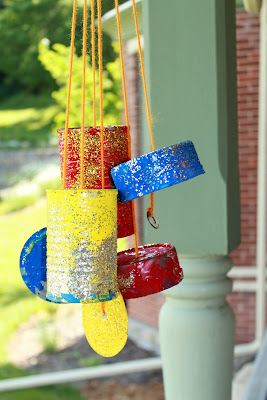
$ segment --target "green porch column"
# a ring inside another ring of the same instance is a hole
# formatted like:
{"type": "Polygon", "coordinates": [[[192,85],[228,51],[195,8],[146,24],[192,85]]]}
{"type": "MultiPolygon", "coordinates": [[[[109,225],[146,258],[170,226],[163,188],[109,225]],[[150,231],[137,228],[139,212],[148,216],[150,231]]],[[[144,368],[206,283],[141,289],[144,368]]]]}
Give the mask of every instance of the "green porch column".
{"type": "MultiPolygon", "coordinates": [[[[154,125],[155,142],[158,149],[191,138],[207,174],[155,194],[155,212],[160,224],[159,231],[154,230],[145,222],[145,243],[169,242],[175,245],[184,271],[185,279],[180,285],[165,292],[167,300],[161,311],[160,320],[160,332],[166,400],[230,400],[231,389],[234,337],[234,319],[232,311],[224,298],[231,290],[231,283],[226,276],[232,265],[228,255],[239,243],[240,237],[238,160],[237,147],[237,127],[235,45],[235,0],[170,0],[166,1],[143,0],[143,27],[145,43],[144,49],[154,125]]],[[[151,151],[146,131],[145,151],[151,151]]]]}

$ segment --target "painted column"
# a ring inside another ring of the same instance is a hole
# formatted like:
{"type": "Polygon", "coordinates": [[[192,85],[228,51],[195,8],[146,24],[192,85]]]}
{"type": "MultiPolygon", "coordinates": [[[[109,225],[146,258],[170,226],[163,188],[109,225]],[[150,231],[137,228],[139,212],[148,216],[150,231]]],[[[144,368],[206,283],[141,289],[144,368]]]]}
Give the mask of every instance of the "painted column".
{"type": "Polygon", "coordinates": [[[191,257],[182,257],[180,261],[185,273],[184,283],[168,290],[166,294],[167,301],[162,308],[160,315],[160,334],[166,399],[173,399],[226,400],[231,398],[231,388],[234,340],[234,318],[232,310],[225,300],[225,295],[231,291],[232,283],[225,275],[232,266],[230,258],[222,256],[191,257]]]}
{"type": "MultiPolygon", "coordinates": [[[[167,301],[161,311],[160,320],[160,332],[166,400],[230,400],[231,394],[234,336],[234,316],[224,297],[231,291],[231,284],[226,276],[232,264],[228,254],[238,246],[240,239],[240,216],[238,171],[235,30],[235,0],[207,0],[203,2],[192,0],[170,0],[166,2],[143,0],[143,15],[144,49],[154,125],[155,142],[158,149],[190,138],[193,142],[207,174],[155,194],[155,213],[161,226],[157,232],[146,223],[144,233],[146,243],[168,242],[175,245],[184,271],[185,279],[180,285],[166,292],[167,301]]],[[[151,151],[148,132],[143,151],[151,151]]]]}

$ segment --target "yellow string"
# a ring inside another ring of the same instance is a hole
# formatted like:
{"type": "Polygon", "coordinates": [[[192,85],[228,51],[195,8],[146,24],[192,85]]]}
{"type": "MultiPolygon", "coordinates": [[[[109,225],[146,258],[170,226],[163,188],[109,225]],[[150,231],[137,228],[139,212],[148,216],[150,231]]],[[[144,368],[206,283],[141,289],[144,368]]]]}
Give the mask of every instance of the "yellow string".
{"type": "Polygon", "coordinates": [[[67,147],[68,131],[69,123],[70,101],[71,90],[72,72],[73,64],[74,48],[75,36],[76,18],[77,4],[77,0],[74,0],[73,5],[72,25],[71,32],[71,40],[70,59],[69,78],[68,83],[67,104],[66,109],[65,130],[64,146],[63,165],[63,189],[65,189],[66,183],[66,175],[67,153],[67,147]]]}
{"type": "Polygon", "coordinates": [[[93,81],[93,126],[96,127],[96,89],[95,70],[96,70],[95,63],[95,17],[94,4],[94,0],[91,0],[91,32],[92,36],[91,40],[92,48],[92,61],[93,81]]]}
{"type": "Polygon", "coordinates": [[[81,132],[80,152],[81,151],[80,157],[81,171],[80,188],[83,189],[84,187],[84,141],[85,119],[85,85],[86,67],[86,63],[87,41],[87,0],[84,0],[84,5],[83,26],[83,64],[82,85],[82,111],[81,132]]]}
{"type": "MultiPolygon", "coordinates": [[[[128,155],[131,160],[131,146],[130,131],[129,118],[128,105],[126,87],[126,81],[125,74],[124,61],[123,54],[122,39],[121,30],[120,17],[118,0],[115,0],[116,12],[117,16],[118,36],[119,40],[120,58],[121,66],[122,80],[123,92],[125,108],[125,116],[127,128],[128,146],[128,155]]],[[[132,202],[133,224],[134,230],[135,252],[136,257],[138,257],[138,242],[136,224],[136,220],[135,205],[133,200],[132,202]]]]}
{"type": "Polygon", "coordinates": [[[102,189],[104,189],[104,132],[103,111],[103,75],[102,54],[102,33],[101,12],[101,0],[97,0],[98,10],[98,45],[99,67],[99,80],[100,102],[100,129],[101,151],[101,171],[102,189]]]}
{"type": "MultiPolygon", "coordinates": [[[[146,83],[144,65],[141,44],[137,15],[135,0],[132,0],[133,6],[134,19],[135,21],[136,32],[138,43],[139,55],[140,59],[140,63],[142,78],[144,90],[146,106],[147,115],[149,127],[152,150],[155,151],[154,138],[153,139],[152,121],[149,104],[147,87],[146,83]]],[[[148,207],[148,211],[150,211],[150,212],[153,217],[154,201],[154,195],[152,192],[150,196],[151,198],[151,205],[149,209],[148,207]]]]}

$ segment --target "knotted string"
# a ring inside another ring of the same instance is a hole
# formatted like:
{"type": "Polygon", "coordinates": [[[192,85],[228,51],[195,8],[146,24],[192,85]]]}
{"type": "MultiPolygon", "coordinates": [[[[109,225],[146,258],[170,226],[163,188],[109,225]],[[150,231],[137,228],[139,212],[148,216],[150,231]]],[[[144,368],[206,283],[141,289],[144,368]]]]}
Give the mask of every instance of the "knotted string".
{"type": "MultiPolygon", "coordinates": [[[[135,0],[132,0],[133,8],[134,19],[135,21],[136,32],[138,43],[138,47],[140,62],[141,72],[144,90],[146,106],[147,117],[149,126],[150,136],[151,141],[152,151],[155,151],[154,138],[153,136],[152,121],[149,104],[147,87],[146,82],[144,64],[142,50],[140,36],[138,23],[136,7],[135,0]]],[[[153,218],[154,202],[154,193],[151,193],[150,198],[151,198],[151,202],[150,206],[147,210],[151,215],[153,218]]]]}
{"type": "MultiPolygon", "coordinates": [[[[121,65],[122,81],[123,92],[125,109],[125,116],[127,128],[128,148],[128,154],[130,160],[131,158],[131,145],[130,130],[129,119],[128,104],[126,88],[126,84],[125,71],[123,54],[122,39],[121,30],[120,17],[118,0],[115,0],[116,12],[117,16],[118,36],[119,40],[120,58],[121,65]]],[[[134,201],[131,202],[132,206],[133,220],[134,233],[135,249],[135,254],[137,258],[138,256],[138,242],[136,224],[136,219],[135,206],[134,201]]]]}
{"type": "Polygon", "coordinates": [[[93,126],[96,127],[96,82],[95,75],[96,77],[95,57],[95,17],[94,4],[94,0],[91,0],[91,39],[92,55],[92,59],[93,87],[93,126]]]}
{"type": "Polygon", "coordinates": [[[80,174],[81,172],[80,187],[82,189],[84,189],[84,142],[85,120],[85,96],[86,74],[86,64],[87,42],[87,0],[84,0],[84,4],[83,25],[83,46],[82,50],[83,54],[83,63],[82,84],[82,112],[81,131],[80,152],[80,161],[81,169],[80,174]]]}
{"type": "Polygon", "coordinates": [[[100,105],[100,130],[101,152],[101,171],[102,189],[104,189],[104,132],[103,111],[103,73],[102,52],[102,32],[101,11],[101,0],[97,0],[98,10],[98,46],[99,68],[99,83],[100,105]]]}
{"type": "MultiPolygon", "coordinates": [[[[102,53],[102,37],[101,14],[101,0],[97,0],[98,18],[98,45],[99,67],[99,81],[100,103],[100,131],[101,153],[101,175],[102,189],[104,189],[104,133],[103,110],[103,76],[102,53]]],[[[87,33],[87,1],[84,0],[83,29],[83,66],[82,89],[82,110],[81,133],[81,143],[80,141],[81,150],[80,159],[81,169],[80,188],[84,189],[84,148],[85,114],[85,96],[86,74],[87,33]]],[[[66,113],[64,146],[63,169],[63,189],[65,189],[66,181],[67,147],[70,104],[70,99],[74,51],[75,33],[77,6],[77,0],[74,0],[73,7],[72,25],[71,32],[71,45],[70,64],[66,113]]],[[[131,145],[130,134],[129,117],[126,87],[125,70],[124,66],[122,42],[118,0],[115,0],[117,16],[119,40],[121,66],[123,87],[123,91],[125,107],[125,113],[127,129],[128,145],[128,153],[130,159],[131,157],[131,145]]],[[[95,19],[94,10],[94,0],[91,0],[91,26],[92,36],[91,40],[92,46],[92,60],[93,82],[93,107],[94,127],[96,127],[96,93],[95,72],[96,68],[95,63],[95,28],[94,23],[95,19]]],[[[132,201],[133,221],[134,228],[135,248],[136,256],[138,256],[138,243],[136,227],[136,218],[134,201],[132,201]]]]}
{"type": "MultiPolygon", "coordinates": [[[[101,173],[102,189],[104,189],[104,132],[103,109],[103,73],[102,50],[102,32],[101,9],[101,0],[97,0],[98,18],[98,52],[99,74],[99,84],[100,106],[100,131],[101,153],[101,173]]],[[[102,316],[104,317],[105,315],[105,303],[104,301],[101,305],[102,316]]]]}
{"type": "Polygon", "coordinates": [[[77,4],[77,0],[74,0],[73,7],[73,8],[71,35],[70,61],[69,76],[68,82],[67,103],[66,109],[65,130],[64,145],[63,166],[63,184],[62,188],[65,189],[66,183],[66,177],[67,155],[68,133],[69,122],[70,102],[72,75],[73,62],[74,50],[75,34],[76,20],[77,4]]]}

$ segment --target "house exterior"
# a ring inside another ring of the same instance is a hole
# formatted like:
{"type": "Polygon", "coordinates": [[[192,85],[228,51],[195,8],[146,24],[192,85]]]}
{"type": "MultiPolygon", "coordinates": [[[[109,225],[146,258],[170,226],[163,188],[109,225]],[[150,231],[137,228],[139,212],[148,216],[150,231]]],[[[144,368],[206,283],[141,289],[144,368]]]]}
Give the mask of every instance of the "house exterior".
{"type": "MultiPolygon", "coordinates": [[[[234,311],[236,323],[236,344],[252,342],[255,336],[255,279],[256,251],[257,178],[258,105],[259,69],[259,14],[248,14],[242,6],[242,2],[238,1],[236,12],[236,40],[238,108],[238,137],[241,204],[241,244],[230,253],[234,266],[231,276],[234,280],[234,291],[228,295],[227,299],[234,311]],[[246,271],[243,267],[247,267],[248,273],[246,277],[246,271]],[[242,278],[239,277],[242,270],[242,278]]],[[[139,58],[137,52],[137,46],[135,42],[135,31],[130,26],[128,14],[121,25],[125,32],[124,43],[124,51],[131,131],[133,152],[133,156],[139,155],[143,132],[143,113],[142,86],[139,71],[139,58]]],[[[129,300],[127,304],[129,313],[133,320],[137,321],[152,329],[157,329],[160,308],[165,302],[164,294],[156,294],[141,299],[129,300]]],[[[107,15],[103,27],[116,39],[116,27],[112,22],[112,15],[107,15]]],[[[138,210],[139,238],[143,239],[139,204],[138,210]]],[[[142,27],[142,5],[140,0],[137,4],[139,15],[139,22],[142,27]]]]}

